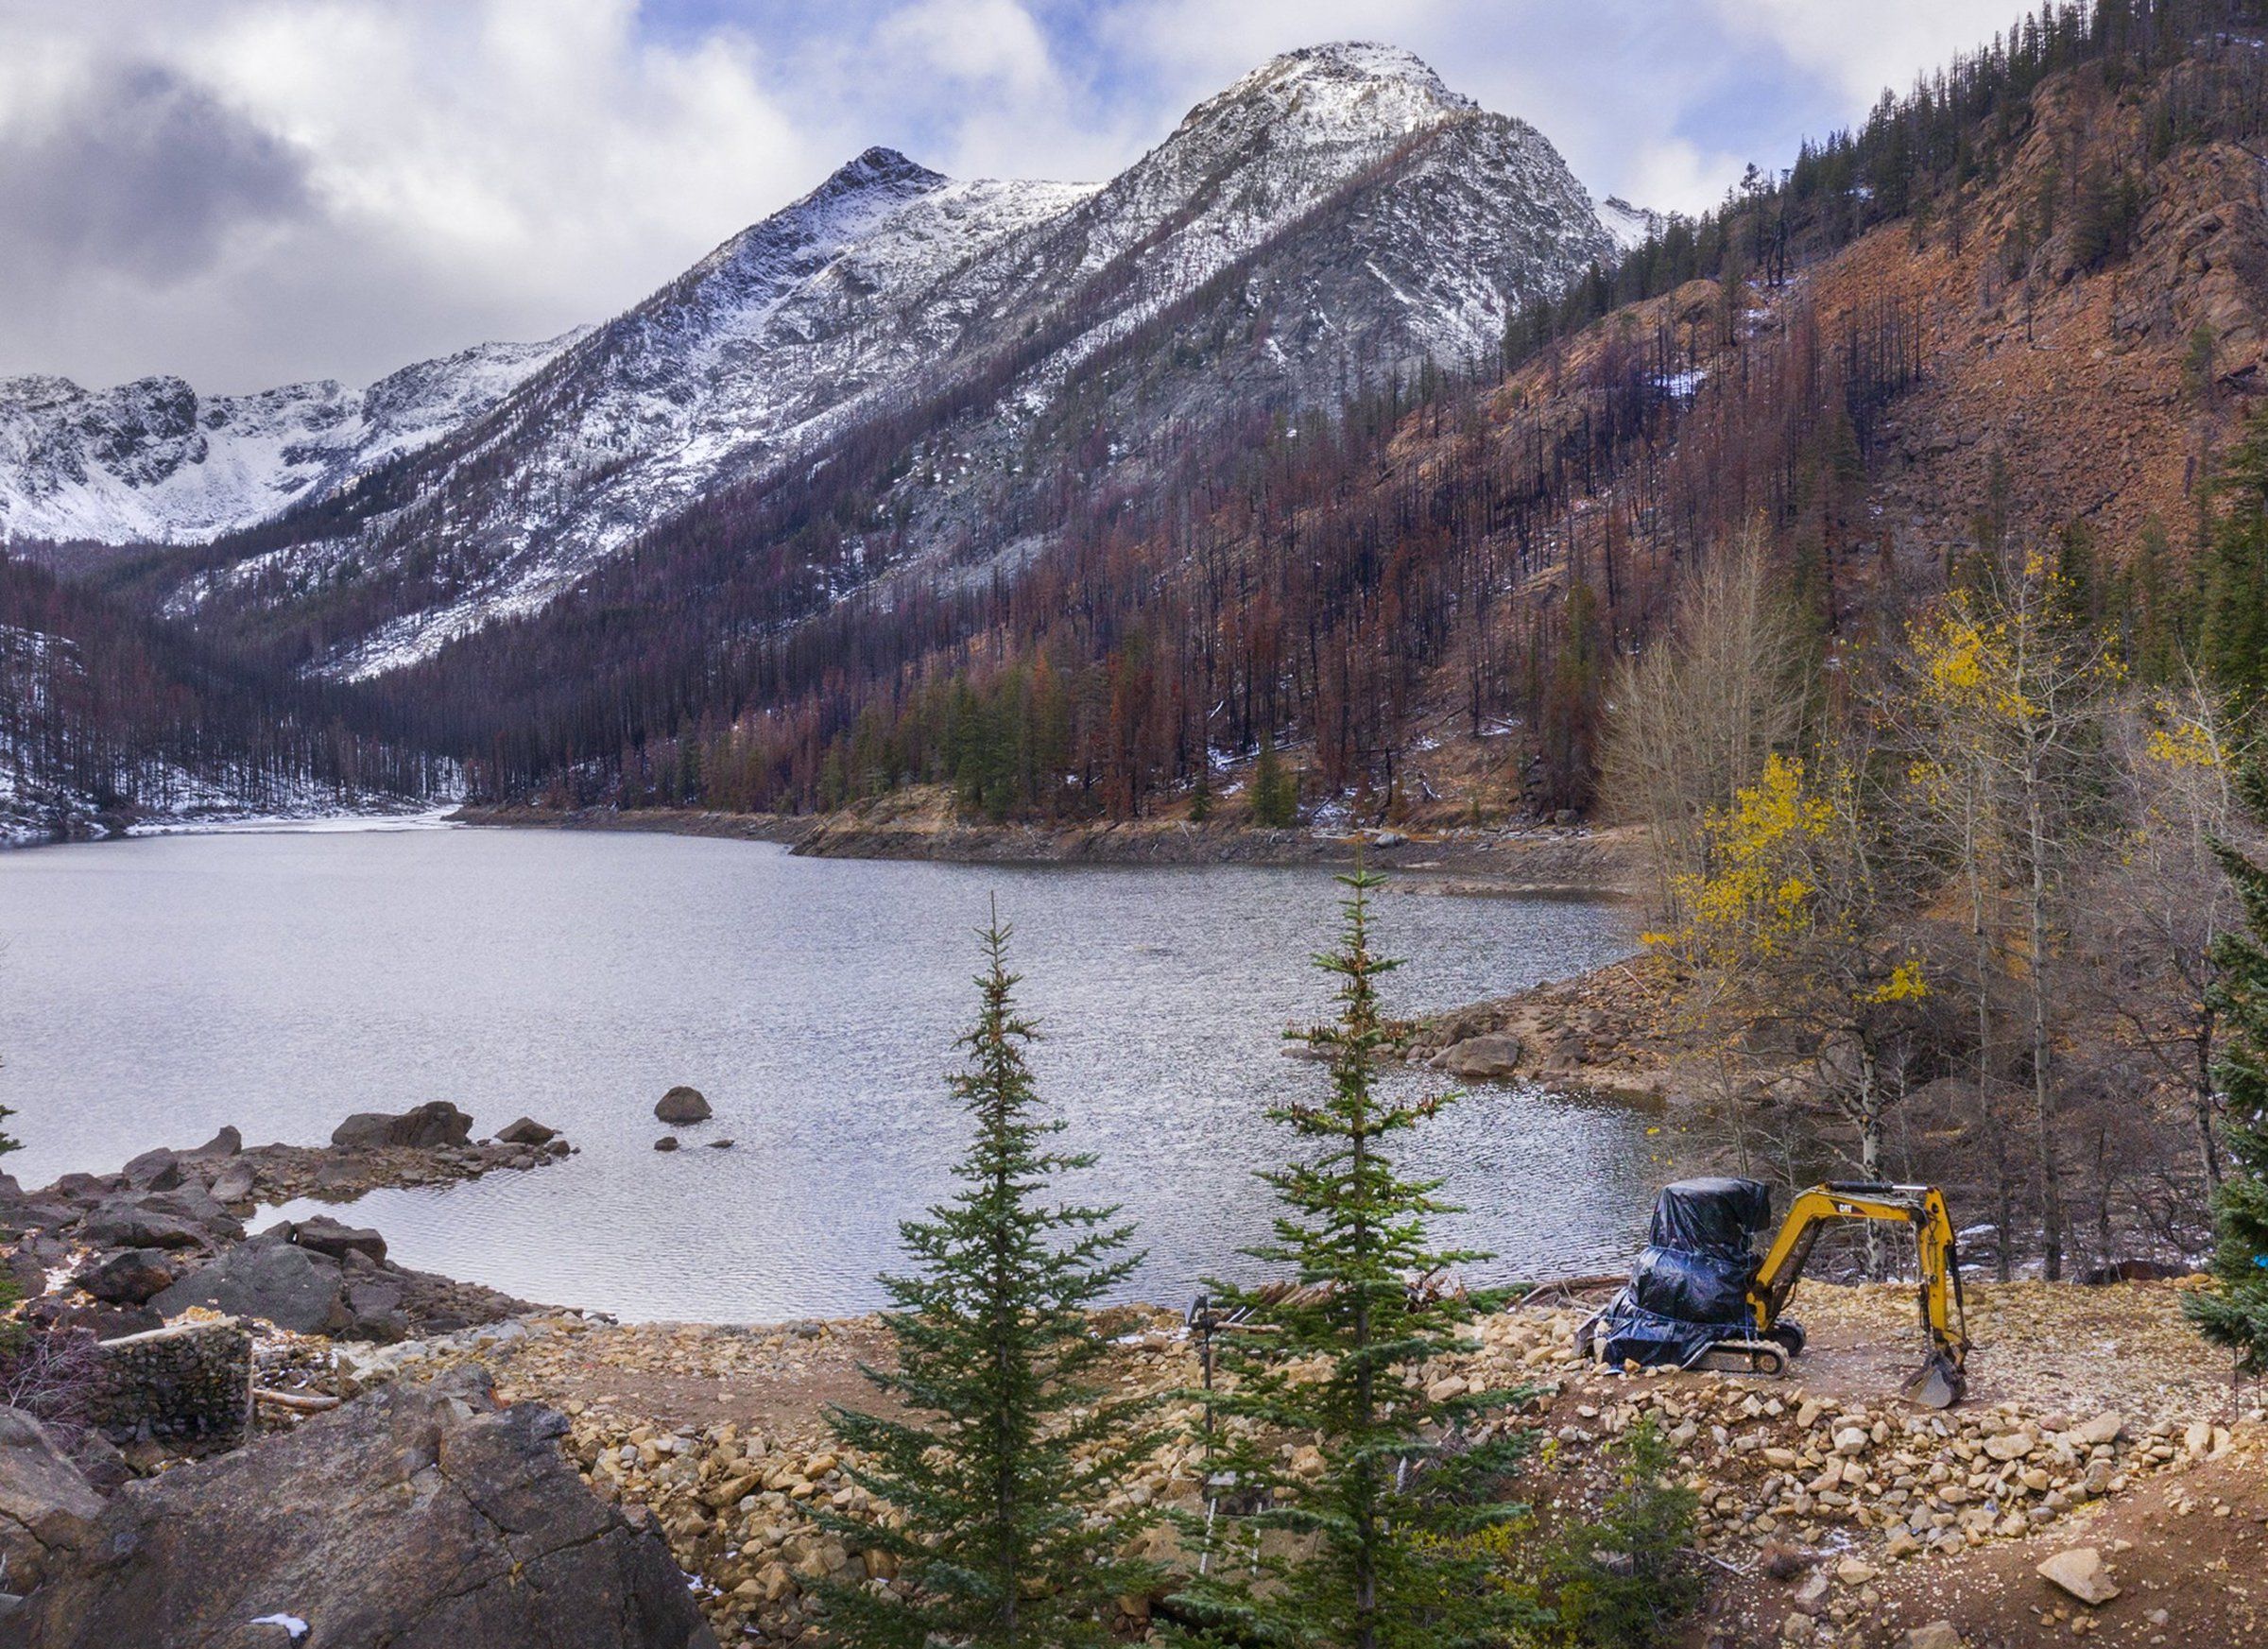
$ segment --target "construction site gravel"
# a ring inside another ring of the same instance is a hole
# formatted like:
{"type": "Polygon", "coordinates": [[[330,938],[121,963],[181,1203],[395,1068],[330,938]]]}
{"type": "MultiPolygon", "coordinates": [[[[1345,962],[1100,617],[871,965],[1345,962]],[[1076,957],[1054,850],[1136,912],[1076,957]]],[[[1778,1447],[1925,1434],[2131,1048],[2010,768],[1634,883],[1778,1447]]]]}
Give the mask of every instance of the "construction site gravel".
{"type": "MultiPolygon", "coordinates": [[[[1498,1423],[1534,1429],[1539,1441],[1522,1485],[1541,1524],[1592,1507],[1613,1483],[1612,1443],[1650,1415],[1703,1501],[1696,1560],[1708,1570],[1706,1601],[1681,1639],[1694,1649],[1776,1644],[1859,1649],[1974,1649],[2069,1641],[2214,1649],[2262,1641],[2268,1577],[2268,1392],[2231,1385],[2229,1364],[2183,1322],[2180,1282],[2084,1287],[2019,1282],[1968,1285],[1970,1396],[1946,1414],[1913,1408],[1895,1395],[1919,1347],[1910,1287],[1806,1284],[1798,1300],[1810,1345],[1783,1377],[1599,1368],[1575,1349],[1590,1303],[1560,1292],[1481,1320],[1476,1349],[1427,1370],[1433,1382],[1533,1388],[1528,1401],[1498,1423]],[[2093,1604],[2037,1572],[2042,1564],[2077,1577],[2093,1604]]],[[[610,1322],[545,1313],[427,1342],[375,1348],[278,1335],[265,1345],[266,1383],[338,1395],[472,1362],[484,1366],[505,1400],[544,1402],[571,1417],[565,1445],[596,1491],[661,1527],[724,1642],[794,1643],[816,1629],[807,1582],[887,1571],[817,1528],[808,1514],[819,1503],[856,1516],[870,1508],[827,1434],[826,1409],[874,1400],[858,1366],[887,1358],[888,1338],[875,1317],[754,1328],[610,1322]]],[[[1201,1379],[1194,1344],[1172,1314],[1126,1309],[1096,1319],[1121,1349],[1121,1388],[1158,1395],[1184,1432],[1123,1488],[1135,1503],[1196,1508],[1205,1473],[1196,1404],[1179,1398],[1201,1379]]],[[[1120,1626],[1130,1640],[1145,1636],[1149,1600],[1124,1599],[1120,1626]]],[[[1175,1537],[1161,1528],[1147,1537],[1155,1556],[1176,1556],[1175,1537]]],[[[1304,1439],[1280,1443],[1297,1471],[1304,1439]]]]}

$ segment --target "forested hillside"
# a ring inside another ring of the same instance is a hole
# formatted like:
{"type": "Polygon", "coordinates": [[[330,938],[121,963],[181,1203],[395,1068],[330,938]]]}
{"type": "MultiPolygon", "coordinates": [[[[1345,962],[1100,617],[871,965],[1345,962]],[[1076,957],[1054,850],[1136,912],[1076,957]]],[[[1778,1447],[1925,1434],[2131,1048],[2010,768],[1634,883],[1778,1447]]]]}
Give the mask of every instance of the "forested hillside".
{"type": "Polygon", "coordinates": [[[305,813],[403,802],[454,789],[455,764],[380,735],[362,709],[317,687],[277,680],[229,661],[176,627],[155,622],[26,560],[0,556],[0,840],[18,841],[113,830],[152,818],[305,813]]]}
{"type": "Polygon", "coordinates": [[[1188,330],[1246,276],[1236,266],[1088,363],[1083,432],[951,558],[896,572],[879,546],[974,442],[989,390],[919,404],[856,427],[793,476],[713,495],[539,616],[488,629],[389,684],[495,797],[807,810],[919,782],[948,782],[975,815],[1124,817],[1182,807],[1269,742],[1291,754],[1311,803],[1344,797],[1361,816],[1497,816],[1591,802],[1608,662],[1648,636],[1686,571],[1755,522],[1822,648],[1849,645],[1938,591],[1962,552],[2020,541],[2085,561],[2124,656],[2158,672],[2198,640],[2213,585],[2214,478],[2259,372],[2264,228],[2257,159],[2268,70],[2254,38],[2224,31],[2242,9],[2186,3],[2051,9],[1800,155],[1783,179],[1753,174],[1714,215],[1684,222],[1508,324],[1501,363],[1479,374],[1419,369],[1307,418],[1262,408],[1163,427],[1129,453],[1108,410],[1185,352],[1196,372],[1226,373],[1267,337],[1188,330]]]}

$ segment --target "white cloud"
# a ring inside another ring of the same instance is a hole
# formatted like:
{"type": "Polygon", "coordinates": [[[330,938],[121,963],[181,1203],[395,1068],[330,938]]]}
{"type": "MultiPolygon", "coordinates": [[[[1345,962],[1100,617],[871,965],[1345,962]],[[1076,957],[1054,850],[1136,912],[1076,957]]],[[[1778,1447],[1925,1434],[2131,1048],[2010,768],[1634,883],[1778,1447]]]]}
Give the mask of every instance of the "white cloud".
{"type": "MultiPolygon", "coordinates": [[[[312,369],[360,378],[484,335],[545,334],[620,308],[736,229],[814,181],[852,148],[765,90],[761,48],[730,32],[671,44],[642,39],[629,0],[232,0],[195,8],[94,5],[33,33],[41,66],[31,77],[71,123],[109,125],[104,89],[119,77],[167,76],[298,160],[302,208],[169,266],[129,269],[110,259],[77,270],[46,297],[34,336],[0,317],[0,365],[72,370],[99,380],[161,369],[238,388],[312,369]],[[119,318],[139,312],[163,318],[163,340],[119,318]],[[230,294],[259,293],[258,324],[230,294]]],[[[116,186],[116,167],[88,168],[69,182],[95,206],[116,186]]],[[[185,191],[215,187],[215,178],[187,177],[185,191]]]]}
{"type": "Polygon", "coordinates": [[[56,370],[95,383],[171,369],[208,388],[246,388],[314,374],[358,380],[488,337],[539,337],[617,312],[871,143],[886,143],[955,176],[1106,177],[1160,140],[1187,109],[1276,52],[1333,38],[1383,38],[1417,50],[1457,90],[1538,125],[1594,190],[1689,211],[1711,203],[1745,161],[1784,162],[1801,132],[1859,116],[1878,90],[1988,36],[2009,0],[1908,0],[1862,9],[1845,0],[851,0],[822,9],[750,3],[668,28],[626,0],[0,0],[0,372],[56,370]]]}
{"type": "Polygon", "coordinates": [[[1938,68],[1953,55],[1984,44],[2030,5],[2002,0],[1898,0],[1893,4],[1856,4],[1851,0],[1710,0],[1710,9],[1735,39],[1767,41],[1800,63],[1832,77],[1846,95],[1865,106],[1885,88],[1905,91],[1918,73],[1938,68]]]}
{"type": "Polygon", "coordinates": [[[1017,0],[920,0],[887,16],[876,32],[875,43],[885,52],[900,58],[910,56],[938,75],[964,87],[981,86],[1028,94],[1053,92],[1059,84],[1046,39],[1035,20],[1017,0]]]}

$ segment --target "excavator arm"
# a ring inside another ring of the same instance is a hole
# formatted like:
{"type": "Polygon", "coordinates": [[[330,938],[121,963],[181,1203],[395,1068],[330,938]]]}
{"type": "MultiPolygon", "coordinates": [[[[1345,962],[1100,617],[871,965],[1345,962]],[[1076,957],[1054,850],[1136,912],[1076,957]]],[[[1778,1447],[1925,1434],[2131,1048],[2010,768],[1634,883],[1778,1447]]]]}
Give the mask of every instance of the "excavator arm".
{"type": "Polygon", "coordinates": [[[1931,1347],[1928,1362],[1906,1383],[1907,1396],[1927,1406],[1943,1408],[1959,1399],[1965,1385],[1965,1358],[1968,1348],[1955,1235],[1941,1194],[1935,1187],[1865,1182],[1830,1182],[1800,1192],[1759,1268],[1746,1296],[1758,1336],[1766,1336],[1779,1320],[1826,1223],[1836,1220],[1875,1220],[1905,1223],[1914,1229],[1919,1260],[1918,1303],[1922,1327],[1931,1347]]]}

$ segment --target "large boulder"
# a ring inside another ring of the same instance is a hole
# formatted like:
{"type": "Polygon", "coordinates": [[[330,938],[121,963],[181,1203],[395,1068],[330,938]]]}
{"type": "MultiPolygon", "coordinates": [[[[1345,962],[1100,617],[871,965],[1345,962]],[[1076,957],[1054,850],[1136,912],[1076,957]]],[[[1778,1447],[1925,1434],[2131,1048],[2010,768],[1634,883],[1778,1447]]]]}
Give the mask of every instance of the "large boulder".
{"type": "Polygon", "coordinates": [[[654,1114],[662,1123],[673,1125],[684,1125],[708,1120],[713,1114],[712,1108],[700,1091],[689,1086],[679,1085],[670,1089],[658,1103],[654,1114]]]}
{"type": "Polygon", "coordinates": [[[659,1533],[631,1523],[591,1493],[558,1448],[563,1418],[532,1403],[498,1410],[479,1389],[389,1384],[251,1447],[129,1485],[103,1510],[72,1563],[60,1563],[22,1612],[29,1639],[52,1649],[107,1649],[129,1643],[229,1646],[257,1642],[244,1623],[281,1613],[306,1623],[309,1642],[326,1649],[445,1649],[486,1643],[530,1649],[713,1649],[714,1642],[659,1533]]]}
{"type": "Polygon", "coordinates": [[[286,1330],[306,1333],[330,1333],[343,1330],[351,1319],[343,1301],[345,1280],[341,1266],[331,1258],[264,1234],[176,1281],[151,1298],[150,1305],[169,1318],[197,1305],[230,1314],[261,1318],[286,1330]]]}
{"type": "Polygon", "coordinates": [[[75,1280],[92,1297],[112,1305],[141,1306],[170,1285],[181,1272],[180,1258],[167,1250],[136,1248],[116,1252],[80,1271],[75,1280]]]}
{"type": "Polygon", "coordinates": [[[177,1153],[167,1148],[160,1147],[142,1154],[129,1160],[121,1172],[127,1185],[134,1190],[146,1192],[170,1190],[181,1184],[184,1177],[180,1160],[177,1153]]]}
{"type": "Polygon", "coordinates": [[[192,1181],[173,1190],[140,1197],[139,1206],[147,1212],[178,1218],[196,1226],[213,1239],[231,1243],[242,1240],[245,1233],[241,1221],[219,1200],[214,1197],[201,1184],[192,1181]]]}
{"type": "Polygon", "coordinates": [[[35,1417],[12,1407],[0,1407],[0,1557],[5,1559],[7,1589],[20,1593],[42,1582],[52,1558],[76,1547],[103,1509],[103,1501],[46,1428],[35,1417]]]}
{"type": "Polygon", "coordinates": [[[403,1146],[426,1148],[467,1144],[470,1138],[472,1118],[448,1101],[432,1101],[401,1114],[358,1113],[348,1118],[333,1131],[332,1144],[348,1150],[403,1146]]]}
{"type": "Polygon", "coordinates": [[[1524,1054],[1521,1039],[1508,1033],[1494,1032],[1473,1036],[1453,1043],[1434,1059],[1435,1068],[1461,1080],[1504,1080],[1515,1075],[1524,1054]]]}
{"type": "Polygon", "coordinates": [[[558,1137],[558,1131],[524,1115],[498,1130],[493,1137],[499,1143],[545,1146],[558,1137]]]}
{"type": "Polygon", "coordinates": [[[375,1228],[349,1227],[328,1216],[318,1215],[289,1226],[289,1239],[297,1245],[343,1262],[350,1252],[361,1253],[376,1263],[385,1262],[387,1252],[386,1241],[375,1228]]]}
{"type": "MultiPolygon", "coordinates": [[[[299,1228],[286,1225],[262,1233],[153,1296],[148,1304],[169,1319],[196,1305],[232,1315],[260,1318],[288,1331],[344,1338],[400,1339],[407,1331],[404,1275],[382,1266],[356,1246],[341,1245],[338,1257],[294,1241],[299,1228]]],[[[353,1239],[365,1234],[337,1227],[353,1239]]]]}
{"type": "Polygon", "coordinates": [[[221,1167],[209,1187],[209,1194],[222,1204],[240,1204],[252,1200],[257,1184],[257,1172],[249,1162],[235,1160],[221,1167]]]}
{"type": "Polygon", "coordinates": [[[82,1242],[99,1248],[134,1247],[183,1248],[203,1246],[209,1235],[198,1224],[180,1214],[122,1198],[114,1198],[96,1207],[79,1224],[77,1234],[82,1242]]]}

